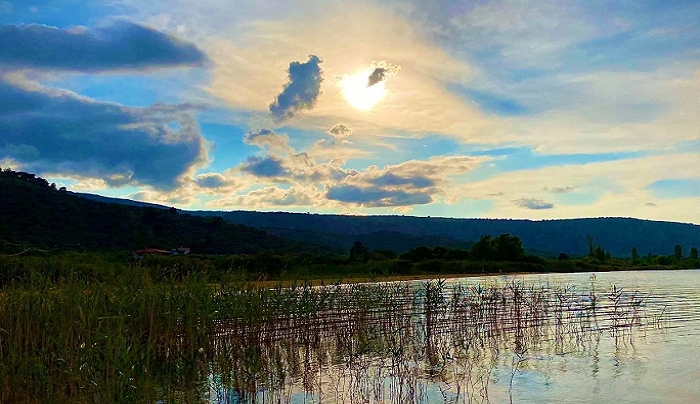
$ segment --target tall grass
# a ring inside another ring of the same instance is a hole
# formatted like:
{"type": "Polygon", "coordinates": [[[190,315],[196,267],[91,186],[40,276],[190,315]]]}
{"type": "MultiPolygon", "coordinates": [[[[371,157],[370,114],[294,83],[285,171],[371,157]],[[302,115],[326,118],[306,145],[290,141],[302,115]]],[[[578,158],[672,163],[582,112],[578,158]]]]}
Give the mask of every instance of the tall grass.
{"type": "Polygon", "coordinates": [[[160,259],[125,265],[90,255],[0,259],[0,402],[36,403],[139,402],[290,402],[293,394],[302,394],[322,402],[410,403],[422,400],[437,385],[447,402],[487,402],[494,370],[507,352],[516,355],[510,382],[530,351],[545,349],[560,354],[583,349],[596,335],[611,331],[630,339],[632,327],[643,325],[645,319],[640,299],[617,288],[599,293],[564,287],[525,285],[514,281],[506,284],[448,285],[445,281],[354,284],[336,284],[314,287],[305,282],[271,288],[244,282],[225,260],[216,265],[201,266],[191,261],[160,259]]]}

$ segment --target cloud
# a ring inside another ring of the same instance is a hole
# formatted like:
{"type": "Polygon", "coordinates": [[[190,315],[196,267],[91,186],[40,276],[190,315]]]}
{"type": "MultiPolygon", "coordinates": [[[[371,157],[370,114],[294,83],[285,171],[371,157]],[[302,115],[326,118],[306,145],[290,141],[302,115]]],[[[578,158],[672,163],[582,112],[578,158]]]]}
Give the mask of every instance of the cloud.
{"type": "Polygon", "coordinates": [[[309,55],[309,59],[306,63],[301,63],[297,61],[290,63],[288,71],[289,81],[284,87],[283,91],[276,98],[274,102],[269,105],[269,110],[276,122],[281,122],[292,117],[304,109],[309,110],[313,108],[320,93],[322,79],[322,71],[319,65],[323,61],[317,56],[313,55],[309,55]]]}
{"type": "MultiPolygon", "coordinates": [[[[377,142],[381,136],[420,136],[426,133],[450,135],[466,143],[530,145],[544,153],[578,153],[617,150],[653,150],[662,136],[670,144],[697,135],[698,116],[697,85],[687,80],[698,67],[694,61],[668,63],[668,56],[644,61],[644,67],[620,66],[611,54],[605,54],[603,69],[595,71],[590,64],[598,57],[578,48],[598,42],[594,50],[610,41],[594,41],[627,29],[614,13],[603,14],[583,3],[566,8],[554,1],[527,1],[501,0],[445,6],[415,0],[412,6],[391,2],[378,6],[362,2],[346,6],[339,3],[304,2],[292,14],[280,3],[264,8],[231,3],[210,0],[194,3],[178,0],[167,5],[130,1],[131,5],[173,33],[181,28],[198,33],[215,64],[207,90],[233,107],[251,110],[264,109],[279,92],[279,84],[286,81],[284,73],[290,60],[300,60],[312,50],[324,56],[324,75],[336,76],[364,70],[377,57],[402,65],[401,73],[388,82],[386,99],[367,112],[354,111],[328,79],[321,86],[323,93],[311,112],[293,123],[303,129],[330,127],[341,119],[358,133],[371,133],[366,142],[377,142]],[[514,117],[499,118],[478,107],[456,88],[460,86],[496,96],[524,109],[514,117]],[[420,14],[435,8],[437,16],[420,28],[420,14]],[[680,67],[692,73],[679,74],[680,67]],[[346,21],[363,21],[352,25],[346,21]],[[663,63],[665,68],[653,71],[663,63]],[[253,24],[240,24],[253,19],[253,24]]],[[[613,38],[617,45],[609,48],[646,55],[639,46],[622,37],[613,38]]]]}
{"type": "Polygon", "coordinates": [[[700,177],[693,178],[669,178],[656,181],[644,188],[649,191],[657,198],[661,198],[665,199],[670,198],[693,197],[700,197],[700,177]]]}
{"type": "Polygon", "coordinates": [[[393,207],[417,205],[432,203],[436,197],[444,193],[444,188],[448,186],[451,177],[468,172],[489,159],[485,158],[464,156],[436,156],[426,160],[412,160],[396,165],[386,166],[382,168],[371,166],[355,175],[346,177],[341,183],[330,186],[326,195],[327,199],[368,207],[393,207]]]}
{"type": "Polygon", "coordinates": [[[74,94],[68,91],[48,88],[29,82],[13,83],[0,79],[0,159],[7,158],[17,160],[25,170],[41,173],[61,173],[101,179],[111,186],[121,186],[129,184],[143,184],[162,189],[170,189],[179,185],[184,175],[207,161],[205,142],[191,114],[196,108],[190,105],[175,105],[157,104],[144,108],[133,108],[114,103],[101,102],[74,94]],[[169,127],[176,122],[180,128],[176,131],[169,127]]]}
{"type": "Polygon", "coordinates": [[[158,192],[150,190],[141,190],[124,196],[123,198],[144,202],[159,204],[167,206],[171,206],[175,205],[184,206],[191,205],[197,202],[197,199],[195,194],[189,190],[182,188],[180,189],[176,189],[171,192],[158,192]]]}
{"type": "Polygon", "coordinates": [[[348,137],[353,133],[353,129],[346,124],[341,122],[335,125],[329,130],[326,132],[338,139],[344,139],[348,137]]]}
{"type": "Polygon", "coordinates": [[[292,153],[293,149],[288,145],[289,137],[284,134],[279,134],[267,129],[260,129],[262,130],[248,132],[243,136],[243,141],[248,144],[257,146],[264,150],[278,154],[278,155],[292,153]]]}
{"type": "Polygon", "coordinates": [[[550,209],[554,208],[554,205],[541,199],[533,198],[522,198],[514,201],[519,207],[528,209],[533,210],[539,210],[550,209]]]}
{"type": "Polygon", "coordinates": [[[276,158],[268,156],[266,157],[261,157],[251,156],[243,166],[241,170],[256,176],[263,177],[279,177],[288,175],[288,171],[282,166],[282,161],[276,158]]]}
{"type": "Polygon", "coordinates": [[[342,202],[351,203],[366,207],[380,207],[403,206],[427,204],[432,202],[432,198],[428,193],[416,192],[411,193],[400,190],[387,190],[380,187],[362,187],[350,185],[338,185],[330,187],[326,195],[328,199],[342,202]]]}
{"type": "Polygon", "coordinates": [[[542,189],[546,192],[552,193],[555,194],[562,194],[569,193],[575,191],[578,187],[571,186],[561,187],[548,187],[546,186],[542,189]]]}
{"type": "Polygon", "coordinates": [[[197,185],[203,188],[220,188],[228,184],[228,182],[224,176],[218,173],[207,173],[198,175],[195,181],[197,185]]]}
{"type": "Polygon", "coordinates": [[[370,87],[376,84],[396,75],[400,69],[401,66],[393,65],[385,61],[379,62],[372,62],[371,68],[373,69],[369,77],[367,86],[370,87]]]}
{"type": "Polygon", "coordinates": [[[244,195],[236,195],[218,199],[208,202],[207,206],[215,208],[228,208],[232,207],[241,208],[250,208],[257,209],[282,206],[286,207],[297,206],[322,206],[324,199],[320,191],[313,187],[294,186],[288,189],[284,189],[274,186],[271,186],[251,191],[244,195]]]}
{"type": "Polygon", "coordinates": [[[480,52],[495,62],[507,63],[521,68],[544,65],[554,67],[562,63],[562,58],[566,50],[578,43],[625,30],[625,25],[611,18],[598,23],[588,14],[582,5],[574,3],[564,7],[555,0],[494,0],[488,2],[476,3],[457,15],[441,19],[439,28],[446,43],[454,50],[480,52]]]}
{"type": "MultiPolygon", "coordinates": [[[[390,172],[401,177],[419,177],[423,176],[435,179],[445,179],[451,176],[459,175],[472,170],[487,161],[493,160],[489,157],[455,156],[435,156],[425,160],[409,160],[399,164],[385,167],[383,171],[390,172]]],[[[371,171],[377,171],[376,167],[371,171]]]]}
{"type": "MultiPolygon", "coordinates": [[[[367,68],[378,56],[402,67],[400,73],[386,82],[386,97],[369,111],[357,111],[343,98],[335,80],[324,80],[320,87],[322,92],[312,110],[293,122],[300,129],[329,128],[341,121],[353,128],[354,133],[372,134],[363,138],[365,144],[378,142],[382,136],[420,136],[426,133],[451,135],[471,141],[493,142],[493,117],[484,115],[471,103],[449,90],[447,83],[465,83],[474,77],[474,69],[426,39],[411,21],[398,18],[396,13],[386,7],[364,3],[351,6],[314,2],[296,6],[305,9],[303,13],[268,18],[259,11],[252,18],[258,18],[255,24],[230,26],[228,16],[237,12],[238,5],[209,1],[197,5],[177,1],[176,16],[169,12],[163,28],[175,30],[184,25],[196,30],[209,39],[202,42],[215,64],[207,90],[234,108],[258,110],[280,93],[277,83],[288,81],[283,74],[290,60],[299,60],[312,49],[323,58],[323,77],[333,77],[366,72],[366,84],[372,71],[367,68]],[[220,8],[220,17],[206,24],[195,23],[211,17],[207,14],[212,6],[220,8]],[[211,33],[211,24],[222,28],[211,33]],[[362,21],[362,24],[348,24],[348,21],[362,21]]],[[[147,4],[137,8],[150,8],[147,4]]]]}
{"type": "Polygon", "coordinates": [[[657,207],[659,206],[655,203],[651,202],[648,202],[644,205],[647,206],[653,207],[657,207]]]}
{"type": "Polygon", "coordinates": [[[113,25],[92,30],[82,27],[67,29],[61,29],[44,25],[5,25],[0,27],[0,67],[15,69],[31,68],[53,70],[64,70],[84,72],[95,72],[129,70],[160,67],[187,66],[200,66],[208,59],[195,45],[182,42],[168,35],[141,25],[128,22],[120,22],[113,25]]]}
{"type": "MultiPolygon", "coordinates": [[[[243,181],[248,183],[247,188],[257,185],[281,183],[294,190],[294,197],[288,196],[287,188],[267,187],[265,192],[250,191],[248,194],[221,198],[210,202],[208,206],[278,206],[282,204],[298,206],[309,205],[306,201],[312,201],[311,206],[322,208],[347,209],[349,204],[370,207],[408,207],[415,205],[431,203],[442,194],[451,176],[462,174],[491,159],[486,157],[454,156],[437,156],[427,160],[412,160],[396,165],[383,167],[371,166],[361,172],[328,163],[320,163],[308,152],[298,152],[286,143],[287,137],[268,130],[260,130],[246,135],[247,142],[257,145],[267,152],[264,156],[251,156],[247,162],[231,170],[227,176],[243,173],[251,176],[243,181]],[[281,153],[277,154],[267,146],[273,142],[281,153]],[[249,205],[252,198],[257,204],[249,205]]],[[[237,182],[239,189],[244,189],[241,182],[237,182]]]]}
{"type": "Polygon", "coordinates": [[[673,204],[663,204],[657,208],[644,205],[659,198],[649,186],[661,180],[697,178],[697,163],[700,159],[700,153],[694,152],[660,154],[582,164],[570,164],[504,172],[494,176],[474,182],[458,184],[443,188],[447,199],[480,199],[486,194],[505,190],[509,198],[493,198],[491,210],[484,213],[483,217],[543,219],[613,216],[646,218],[656,220],[670,220],[684,222],[698,222],[693,214],[697,209],[698,196],[681,195],[673,199],[673,204]],[[512,201],[542,198],[542,188],[560,182],[562,178],[576,179],[577,191],[569,194],[550,194],[552,199],[544,198],[555,205],[557,209],[530,210],[522,208],[512,201]]]}
{"type": "Polygon", "coordinates": [[[428,178],[419,176],[409,177],[402,177],[389,172],[387,172],[379,177],[371,179],[369,183],[379,186],[394,186],[409,185],[416,188],[423,188],[435,186],[435,180],[428,178]]]}
{"type": "Polygon", "coordinates": [[[315,158],[305,151],[299,152],[288,144],[289,138],[286,134],[279,134],[267,129],[262,129],[257,131],[250,132],[244,135],[244,142],[258,146],[265,152],[263,156],[255,156],[249,157],[248,161],[237,168],[237,170],[259,177],[263,177],[272,182],[281,182],[288,183],[293,182],[306,185],[312,183],[317,183],[322,185],[343,180],[344,178],[357,174],[356,170],[345,169],[335,164],[317,162],[315,158]]]}

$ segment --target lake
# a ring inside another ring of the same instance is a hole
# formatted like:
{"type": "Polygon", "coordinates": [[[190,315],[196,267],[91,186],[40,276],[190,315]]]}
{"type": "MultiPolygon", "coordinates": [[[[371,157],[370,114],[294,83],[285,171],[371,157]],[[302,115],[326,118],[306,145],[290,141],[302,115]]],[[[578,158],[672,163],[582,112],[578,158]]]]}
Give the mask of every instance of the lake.
{"type": "Polygon", "coordinates": [[[282,312],[264,321],[241,323],[221,322],[215,350],[227,363],[212,363],[204,394],[208,402],[365,403],[700,403],[700,270],[677,271],[641,271],[477,277],[428,282],[407,282],[334,286],[301,290],[295,310],[282,312]]]}

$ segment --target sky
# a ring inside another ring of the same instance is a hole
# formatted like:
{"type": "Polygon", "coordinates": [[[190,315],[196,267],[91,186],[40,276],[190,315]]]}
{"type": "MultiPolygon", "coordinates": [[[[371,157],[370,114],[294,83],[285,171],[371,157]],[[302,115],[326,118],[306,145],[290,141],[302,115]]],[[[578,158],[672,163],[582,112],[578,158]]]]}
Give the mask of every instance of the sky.
{"type": "Polygon", "coordinates": [[[35,173],[71,190],[132,199],[188,209],[282,211],[341,214],[544,219],[587,217],[632,217],[700,224],[700,15],[700,1],[508,0],[472,1],[402,0],[266,0],[90,0],[0,0],[0,166],[35,173]]]}

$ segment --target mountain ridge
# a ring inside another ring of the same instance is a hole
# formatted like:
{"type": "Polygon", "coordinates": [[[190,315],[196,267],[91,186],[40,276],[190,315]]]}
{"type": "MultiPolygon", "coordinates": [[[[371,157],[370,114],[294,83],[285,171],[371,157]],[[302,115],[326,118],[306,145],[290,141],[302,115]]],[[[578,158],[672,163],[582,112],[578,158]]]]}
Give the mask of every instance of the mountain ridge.
{"type": "Polygon", "coordinates": [[[272,234],[293,234],[294,230],[323,234],[334,233],[359,236],[375,233],[384,230],[416,236],[438,236],[450,238],[460,242],[473,242],[486,233],[495,236],[505,233],[521,238],[526,249],[556,253],[562,252],[575,255],[584,255],[588,253],[587,236],[594,236],[596,245],[600,245],[615,256],[624,257],[629,255],[632,248],[636,246],[640,254],[669,255],[673,253],[675,245],[680,244],[686,249],[700,245],[700,225],[693,224],[632,218],[612,218],[608,217],[592,218],[536,220],[522,219],[470,219],[380,215],[368,216],[329,215],[279,212],[232,211],[228,212],[190,211],[194,215],[210,216],[215,214],[230,222],[249,225],[265,230],[272,234]]]}
{"type": "Polygon", "coordinates": [[[62,242],[86,245],[135,245],[163,241],[210,244],[217,216],[232,224],[246,227],[227,228],[217,238],[228,247],[208,250],[221,252],[252,251],[268,248],[278,248],[286,244],[282,239],[314,244],[322,251],[328,245],[330,251],[345,252],[356,241],[362,241],[369,249],[390,249],[400,253],[421,245],[428,247],[468,248],[484,234],[497,235],[507,233],[520,238],[526,250],[540,255],[555,256],[561,252],[582,256],[588,253],[587,236],[595,237],[593,242],[618,257],[627,257],[635,246],[641,255],[672,255],[676,244],[680,244],[686,253],[691,247],[700,245],[700,224],[611,217],[542,220],[426,217],[391,215],[360,216],[280,212],[236,211],[190,211],[125,199],[57,190],[45,180],[30,174],[5,171],[0,195],[5,202],[0,218],[0,238],[22,240],[22,232],[30,234],[24,238],[29,241],[51,236],[62,242]],[[67,209],[74,215],[92,212],[90,220],[105,223],[88,224],[70,221],[56,214],[67,209]],[[107,206],[99,209],[89,203],[99,203],[107,206]],[[169,220],[167,214],[177,214],[169,220]],[[14,195],[25,191],[26,196],[14,195]],[[174,220],[178,213],[183,218],[174,220]],[[199,223],[198,218],[209,220],[199,223]],[[240,245],[234,248],[233,240],[240,245]]]}

